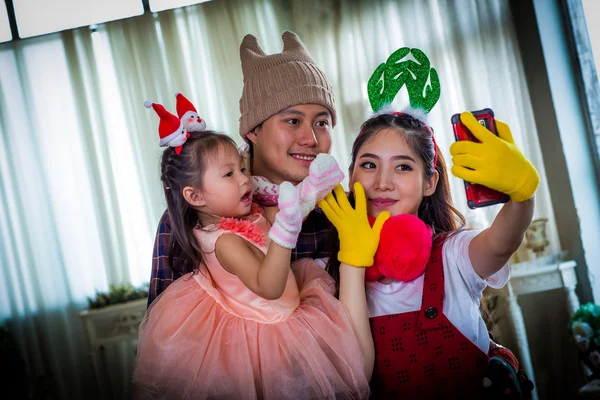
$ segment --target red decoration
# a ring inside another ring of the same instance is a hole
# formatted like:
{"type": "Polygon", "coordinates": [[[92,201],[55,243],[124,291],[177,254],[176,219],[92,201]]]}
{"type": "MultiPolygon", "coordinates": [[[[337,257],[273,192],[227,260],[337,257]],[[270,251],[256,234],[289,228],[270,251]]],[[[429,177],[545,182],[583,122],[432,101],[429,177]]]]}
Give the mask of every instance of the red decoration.
{"type": "Polygon", "coordinates": [[[260,246],[264,246],[266,242],[263,232],[259,226],[251,222],[246,220],[242,220],[235,218],[231,218],[223,217],[218,225],[218,228],[240,234],[242,236],[254,243],[260,246]]]}
{"type": "MultiPolygon", "coordinates": [[[[374,265],[366,269],[365,274],[366,281],[376,281],[383,277],[406,282],[413,280],[423,274],[431,253],[432,241],[432,229],[416,216],[407,214],[402,214],[389,218],[384,224],[381,232],[379,246],[374,258],[374,265]]],[[[369,216],[369,221],[372,225],[376,219],[369,216]]]]}

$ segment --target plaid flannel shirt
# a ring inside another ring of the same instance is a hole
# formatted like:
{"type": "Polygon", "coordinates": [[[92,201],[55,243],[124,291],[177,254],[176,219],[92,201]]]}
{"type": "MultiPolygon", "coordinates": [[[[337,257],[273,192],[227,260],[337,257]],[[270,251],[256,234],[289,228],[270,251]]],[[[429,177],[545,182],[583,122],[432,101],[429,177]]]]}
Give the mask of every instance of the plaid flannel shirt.
{"type": "MultiPolygon", "coordinates": [[[[171,269],[168,259],[168,251],[171,238],[171,230],[169,216],[166,210],[160,220],[155,239],[152,262],[152,268],[149,291],[148,302],[148,306],[174,281],[182,276],[171,269]]],[[[319,210],[315,210],[309,214],[303,223],[301,232],[298,239],[296,248],[292,250],[292,262],[302,258],[321,258],[329,256],[326,242],[331,226],[325,215],[319,210]]]]}

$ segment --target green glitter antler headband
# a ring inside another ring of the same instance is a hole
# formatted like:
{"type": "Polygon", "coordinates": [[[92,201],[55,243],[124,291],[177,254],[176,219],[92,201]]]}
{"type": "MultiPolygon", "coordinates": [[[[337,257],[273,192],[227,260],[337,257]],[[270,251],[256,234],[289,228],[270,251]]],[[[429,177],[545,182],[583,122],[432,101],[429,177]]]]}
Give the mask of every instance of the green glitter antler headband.
{"type": "Polygon", "coordinates": [[[368,96],[373,111],[378,112],[385,104],[391,104],[402,86],[406,84],[411,108],[419,108],[428,114],[440,98],[440,83],[436,69],[431,68],[429,59],[420,49],[403,47],[391,54],[385,63],[380,64],[376,69],[368,82],[368,96]],[[402,60],[411,53],[414,59],[402,60]]]}

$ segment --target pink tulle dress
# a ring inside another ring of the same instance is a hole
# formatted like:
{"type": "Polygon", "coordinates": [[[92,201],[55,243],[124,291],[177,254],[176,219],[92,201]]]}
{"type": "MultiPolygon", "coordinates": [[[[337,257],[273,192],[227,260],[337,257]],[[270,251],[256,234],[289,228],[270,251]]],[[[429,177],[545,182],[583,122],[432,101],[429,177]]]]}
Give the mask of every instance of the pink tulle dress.
{"type": "Polygon", "coordinates": [[[199,273],[186,275],[173,283],[153,303],[140,327],[136,370],[134,376],[135,398],[186,399],[365,399],[369,397],[369,385],[363,370],[363,358],[345,308],[334,296],[334,283],[326,272],[309,259],[302,259],[292,265],[283,295],[278,300],[266,300],[253,293],[235,276],[224,270],[215,256],[215,243],[222,233],[232,233],[241,236],[265,253],[269,243],[266,234],[270,224],[258,213],[252,222],[226,219],[219,224],[196,230],[195,235],[205,255],[206,265],[199,273]]]}

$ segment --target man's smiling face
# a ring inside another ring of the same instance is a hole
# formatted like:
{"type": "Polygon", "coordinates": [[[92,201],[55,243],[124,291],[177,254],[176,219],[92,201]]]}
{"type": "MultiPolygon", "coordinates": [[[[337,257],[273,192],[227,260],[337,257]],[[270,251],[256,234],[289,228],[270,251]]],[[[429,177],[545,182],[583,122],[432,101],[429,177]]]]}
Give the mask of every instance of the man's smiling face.
{"type": "Polygon", "coordinates": [[[331,146],[332,118],[328,109],[324,106],[312,104],[293,106],[281,111],[265,121],[246,136],[253,143],[254,157],[252,168],[253,175],[263,176],[277,184],[286,181],[297,183],[301,181],[308,175],[310,162],[320,153],[329,153],[331,146]]]}

